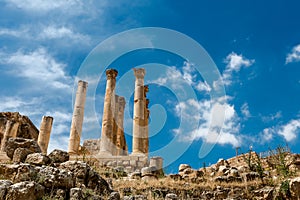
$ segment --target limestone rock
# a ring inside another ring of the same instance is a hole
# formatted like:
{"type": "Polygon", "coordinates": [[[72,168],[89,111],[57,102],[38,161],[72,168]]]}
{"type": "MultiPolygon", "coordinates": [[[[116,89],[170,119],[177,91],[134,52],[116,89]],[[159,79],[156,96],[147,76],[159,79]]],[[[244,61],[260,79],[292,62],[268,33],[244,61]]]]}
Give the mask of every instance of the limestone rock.
{"type": "Polygon", "coordinates": [[[191,166],[187,164],[180,164],[179,167],[179,172],[183,172],[185,169],[190,168],[191,168],[191,166]]]}
{"type": "Polygon", "coordinates": [[[266,187],[253,191],[253,193],[256,198],[261,197],[263,198],[261,199],[268,200],[272,200],[273,198],[273,194],[274,188],[272,187],[266,186],[266,187]]]}
{"type": "Polygon", "coordinates": [[[123,200],[147,200],[147,198],[143,195],[136,195],[132,196],[124,196],[123,200]]]}
{"type": "Polygon", "coordinates": [[[17,169],[16,174],[13,179],[14,184],[15,183],[23,181],[32,181],[35,176],[36,178],[37,173],[36,169],[32,166],[28,164],[26,164],[20,163],[22,164],[18,165],[16,169],[17,169]]]}
{"type": "Polygon", "coordinates": [[[70,191],[70,200],[84,200],[84,197],[83,192],[81,188],[71,188],[70,191]]]}
{"type": "Polygon", "coordinates": [[[141,172],[137,171],[138,172],[134,172],[130,174],[130,178],[133,179],[139,179],[143,176],[141,176],[141,172]]]}
{"type": "Polygon", "coordinates": [[[47,188],[55,187],[56,188],[62,188],[69,189],[73,187],[74,187],[75,183],[74,176],[73,178],[73,173],[69,172],[68,170],[62,169],[57,168],[49,166],[44,166],[38,168],[37,180],[36,181],[47,188]]]}
{"type": "Polygon", "coordinates": [[[120,200],[120,194],[117,192],[112,192],[109,197],[108,200],[120,200]]]}
{"type": "Polygon", "coordinates": [[[296,178],[291,179],[289,184],[290,188],[291,195],[293,199],[300,199],[300,177],[296,177],[296,178]]]}
{"type": "Polygon", "coordinates": [[[13,183],[11,181],[7,180],[0,180],[0,199],[5,199],[5,197],[7,193],[9,186],[11,186],[13,183]]]}
{"type": "Polygon", "coordinates": [[[26,164],[20,163],[22,164],[0,164],[0,173],[3,179],[7,179],[13,181],[14,183],[22,181],[31,181],[33,176],[34,177],[35,177],[37,172],[36,171],[33,166],[26,164]]]}
{"type": "Polygon", "coordinates": [[[178,196],[177,195],[173,193],[170,193],[166,195],[165,200],[177,200],[178,198],[178,196]]]}
{"type": "Polygon", "coordinates": [[[52,163],[61,163],[65,162],[69,160],[69,154],[65,151],[60,150],[56,149],[52,151],[48,156],[50,159],[52,163]]]}
{"type": "Polygon", "coordinates": [[[25,162],[30,164],[37,165],[46,165],[50,163],[50,161],[49,157],[44,155],[41,153],[32,153],[34,154],[29,154],[26,159],[25,162]]]}
{"type": "Polygon", "coordinates": [[[26,182],[15,183],[17,184],[11,185],[8,189],[8,193],[7,191],[6,199],[13,200],[19,200],[23,199],[30,200],[35,200],[39,199],[44,196],[45,188],[39,184],[34,182],[24,181],[26,182]]]}
{"type": "Polygon", "coordinates": [[[110,190],[108,183],[97,173],[92,169],[91,169],[89,165],[83,162],[79,161],[66,161],[68,162],[61,163],[59,167],[60,169],[64,169],[69,171],[72,172],[75,179],[75,186],[78,187],[84,185],[89,188],[93,190],[97,193],[110,192],[111,188],[110,190]]]}
{"type": "Polygon", "coordinates": [[[13,158],[13,162],[20,163],[20,162],[24,162],[26,160],[27,156],[28,155],[32,153],[32,151],[28,149],[24,148],[18,148],[14,151],[13,158]]]}
{"type": "Polygon", "coordinates": [[[141,173],[142,177],[147,176],[154,176],[156,171],[156,168],[154,167],[145,167],[141,169],[141,173]]]}
{"type": "Polygon", "coordinates": [[[66,198],[66,191],[63,189],[58,189],[53,193],[55,194],[53,199],[58,200],[65,200],[66,198]]]}
{"type": "Polygon", "coordinates": [[[41,153],[41,150],[36,141],[32,139],[16,138],[9,138],[9,139],[6,144],[6,146],[4,150],[7,154],[7,156],[11,159],[13,159],[14,153],[17,148],[23,148],[27,149],[33,153],[41,153]]]}

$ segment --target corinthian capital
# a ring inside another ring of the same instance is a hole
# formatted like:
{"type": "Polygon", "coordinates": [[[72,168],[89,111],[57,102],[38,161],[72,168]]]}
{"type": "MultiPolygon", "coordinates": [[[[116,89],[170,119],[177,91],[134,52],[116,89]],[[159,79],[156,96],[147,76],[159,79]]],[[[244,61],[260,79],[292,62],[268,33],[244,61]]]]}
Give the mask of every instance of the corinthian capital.
{"type": "Polygon", "coordinates": [[[118,74],[118,71],[114,69],[107,69],[106,72],[107,79],[115,79],[118,74]]]}
{"type": "Polygon", "coordinates": [[[145,74],[145,69],[143,68],[133,68],[135,77],[138,78],[144,78],[145,74]]]}

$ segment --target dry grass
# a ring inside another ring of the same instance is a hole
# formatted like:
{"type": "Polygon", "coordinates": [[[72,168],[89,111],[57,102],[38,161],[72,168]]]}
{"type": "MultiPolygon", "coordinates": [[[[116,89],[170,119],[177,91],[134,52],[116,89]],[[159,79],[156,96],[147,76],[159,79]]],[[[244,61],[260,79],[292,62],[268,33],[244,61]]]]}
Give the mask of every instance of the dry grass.
{"type": "Polygon", "coordinates": [[[203,191],[211,191],[215,190],[219,187],[232,189],[240,188],[246,192],[257,188],[262,184],[258,179],[257,181],[241,182],[221,183],[217,182],[209,181],[198,183],[190,183],[192,182],[182,180],[178,181],[173,180],[169,178],[160,178],[162,179],[147,181],[139,180],[117,179],[113,181],[113,188],[121,194],[121,196],[132,195],[136,195],[140,194],[147,195],[147,199],[163,199],[162,197],[167,193],[176,193],[179,197],[183,198],[187,196],[200,196],[203,191]]]}

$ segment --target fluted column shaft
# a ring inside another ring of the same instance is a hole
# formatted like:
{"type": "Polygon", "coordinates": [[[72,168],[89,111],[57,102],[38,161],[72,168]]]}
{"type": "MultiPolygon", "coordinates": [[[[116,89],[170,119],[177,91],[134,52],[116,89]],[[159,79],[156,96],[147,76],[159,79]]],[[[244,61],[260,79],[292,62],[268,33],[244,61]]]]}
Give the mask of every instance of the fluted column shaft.
{"type": "Polygon", "coordinates": [[[41,123],[40,128],[38,139],[38,143],[41,149],[42,153],[46,155],[47,154],[48,144],[49,144],[50,136],[52,128],[53,121],[53,117],[49,116],[43,116],[41,123]]]}
{"type": "Polygon", "coordinates": [[[80,144],[80,140],[82,131],[82,127],[84,116],[84,109],[86,98],[86,94],[88,83],[81,80],[79,82],[78,80],[78,85],[74,107],[72,121],[70,133],[70,137],[68,151],[71,154],[78,154],[80,144]]]}
{"type": "Polygon", "coordinates": [[[115,94],[114,91],[116,83],[116,77],[118,73],[116,69],[110,69],[106,71],[107,80],[106,85],[106,89],[104,102],[104,106],[102,122],[102,130],[100,148],[100,154],[103,154],[112,155],[113,132],[113,124],[114,126],[113,119],[113,113],[114,107],[113,102],[113,98],[115,98],[115,94]]]}

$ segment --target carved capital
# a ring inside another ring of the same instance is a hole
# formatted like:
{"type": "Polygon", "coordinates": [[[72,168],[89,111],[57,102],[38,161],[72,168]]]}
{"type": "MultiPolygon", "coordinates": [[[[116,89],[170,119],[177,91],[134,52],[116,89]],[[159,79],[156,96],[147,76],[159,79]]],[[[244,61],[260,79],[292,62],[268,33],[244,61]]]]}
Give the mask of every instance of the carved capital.
{"type": "Polygon", "coordinates": [[[138,78],[144,78],[145,74],[145,69],[143,68],[133,68],[135,77],[138,78]]]}
{"type": "Polygon", "coordinates": [[[78,86],[82,87],[87,88],[88,84],[88,83],[82,80],[79,80],[78,82],[78,86]]]}
{"type": "Polygon", "coordinates": [[[107,79],[115,79],[118,74],[118,71],[114,69],[109,69],[105,71],[107,72],[106,73],[107,79]]]}

